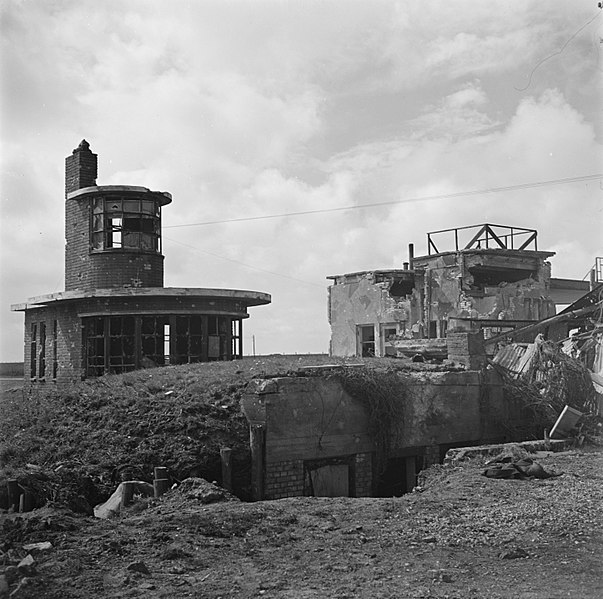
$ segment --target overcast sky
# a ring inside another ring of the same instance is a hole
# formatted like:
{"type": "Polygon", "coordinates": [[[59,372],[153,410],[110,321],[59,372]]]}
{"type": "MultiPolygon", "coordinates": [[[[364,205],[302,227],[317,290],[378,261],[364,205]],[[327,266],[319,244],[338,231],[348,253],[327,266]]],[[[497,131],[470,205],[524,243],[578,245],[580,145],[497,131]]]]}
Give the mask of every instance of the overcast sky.
{"type": "Polygon", "coordinates": [[[98,185],[139,185],[172,193],[174,202],[163,210],[165,286],[247,289],[271,293],[272,305],[253,308],[244,326],[246,355],[254,334],[258,353],[328,352],[327,276],[368,269],[402,268],[411,241],[417,256],[426,253],[426,232],[487,222],[539,229],[539,249],[558,252],[551,260],[554,276],[582,279],[603,249],[603,180],[594,178],[563,184],[545,182],[603,173],[601,124],[603,56],[603,17],[595,0],[516,0],[316,1],[2,0],[1,341],[0,361],[23,360],[23,314],[10,312],[10,304],[64,289],[64,160],[84,137],[99,158],[98,185]],[[409,200],[416,201],[293,217],[180,227],[194,223],[409,200]],[[420,198],[543,182],[537,187],[426,200],[420,198]]]}

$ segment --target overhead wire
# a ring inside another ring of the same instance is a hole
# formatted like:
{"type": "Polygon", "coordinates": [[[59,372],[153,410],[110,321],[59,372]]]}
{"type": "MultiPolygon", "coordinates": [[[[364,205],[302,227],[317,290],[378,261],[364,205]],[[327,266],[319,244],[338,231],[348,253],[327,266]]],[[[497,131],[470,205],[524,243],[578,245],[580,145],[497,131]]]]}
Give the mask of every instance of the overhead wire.
{"type": "Polygon", "coordinates": [[[248,264],[244,262],[221,255],[216,253],[201,249],[197,247],[168,238],[164,237],[163,239],[170,242],[193,250],[208,255],[243,266],[250,269],[261,272],[284,278],[308,285],[320,288],[324,290],[324,285],[322,285],[294,277],[284,274],[248,264]]]}
{"type": "Polygon", "coordinates": [[[338,212],[350,210],[363,209],[391,205],[412,203],[464,197],[533,188],[551,185],[556,185],[600,179],[603,177],[602,173],[574,177],[519,184],[492,188],[464,191],[455,193],[416,197],[389,201],[329,208],[264,215],[207,221],[192,223],[184,223],[172,225],[164,225],[163,229],[213,225],[263,220],[307,215],[338,212]]]}

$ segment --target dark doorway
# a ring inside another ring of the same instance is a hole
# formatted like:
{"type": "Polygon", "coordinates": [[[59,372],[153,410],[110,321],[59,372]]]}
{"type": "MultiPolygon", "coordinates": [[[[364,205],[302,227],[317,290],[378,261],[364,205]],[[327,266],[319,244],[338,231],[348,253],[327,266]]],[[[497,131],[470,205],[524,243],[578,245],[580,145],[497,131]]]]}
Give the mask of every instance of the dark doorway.
{"type": "Polygon", "coordinates": [[[416,474],[420,470],[422,463],[422,456],[405,456],[403,457],[395,457],[388,460],[386,468],[380,476],[377,483],[376,496],[381,497],[396,497],[412,491],[416,483],[416,474]]]}

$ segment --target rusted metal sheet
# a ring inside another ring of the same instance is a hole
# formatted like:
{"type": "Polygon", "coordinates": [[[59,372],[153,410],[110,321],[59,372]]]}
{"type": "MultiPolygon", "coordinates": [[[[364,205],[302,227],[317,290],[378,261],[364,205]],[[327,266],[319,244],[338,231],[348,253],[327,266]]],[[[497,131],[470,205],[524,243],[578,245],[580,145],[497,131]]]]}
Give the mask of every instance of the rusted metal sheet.
{"type": "Polygon", "coordinates": [[[493,363],[509,371],[516,378],[520,376],[528,367],[535,353],[536,349],[535,343],[526,345],[520,344],[510,344],[500,349],[493,359],[493,363]]]}

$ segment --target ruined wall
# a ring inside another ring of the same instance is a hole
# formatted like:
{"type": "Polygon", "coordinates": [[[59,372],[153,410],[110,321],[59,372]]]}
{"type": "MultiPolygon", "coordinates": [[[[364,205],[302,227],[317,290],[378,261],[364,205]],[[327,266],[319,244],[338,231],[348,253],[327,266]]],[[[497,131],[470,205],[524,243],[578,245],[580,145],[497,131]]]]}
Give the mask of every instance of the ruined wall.
{"type": "MultiPolygon", "coordinates": [[[[451,317],[504,320],[539,320],[555,314],[554,303],[549,299],[550,277],[550,266],[538,252],[522,251],[482,250],[478,251],[466,251],[416,259],[415,267],[424,268],[425,322],[440,323],[451,317]]],[[[444,327],[440,324],[437,336],[444,336],[444,327]]]]}
{"type": "MultiPolygon", "coordinates": [[[[373,474],[370,456],[375,450],[373,440],[368,431],[367,413],[362,405],[347,394],[336,380],[313,377],[305,378],[297,377],[252,381],[242,401],[242,408],[249,422],[264,427],[263,448],[264,498],[276,498],[300,495],[305,492],[302,466],[312,462],[337,458],[349,458],[353,485],[349,493],[354,496],[369,496],[373,474]]],[[[519,419],[519,406],[511,406],[503,400],[501,382],[496,373],[464,372],[425,373],[401,374],[408,393],[404,401],[403,416],[395,442],[393,453],[397,455],[422,455],[434,461],[440,451],[454,445],[504,440],[508,425],[519,419]]]]}
{"type": "Polygon", "coordinates": [[[381,356],[383,344],[381,337],[381,324],[396,324],[398,333],[401,337],[411,337],[411,323],[416,319],[421,310],[417,307],[421,300],[413,291],[413,296],[397,297],[390,293],[391,282],[376,283],[374,273],[364,273],[352,281],[343,281],[328,287],[329,299],[328,317],[331,328],[331,354],[339,356],[357,356],[357,325],[375,325],[375,355],[381,356]]]}

